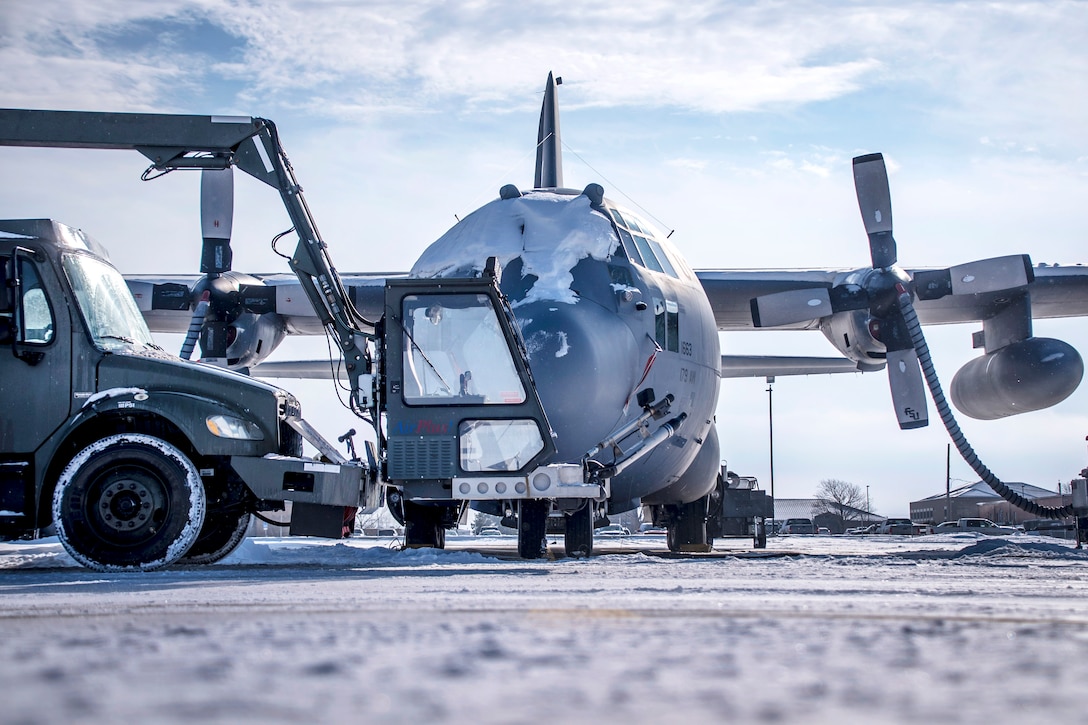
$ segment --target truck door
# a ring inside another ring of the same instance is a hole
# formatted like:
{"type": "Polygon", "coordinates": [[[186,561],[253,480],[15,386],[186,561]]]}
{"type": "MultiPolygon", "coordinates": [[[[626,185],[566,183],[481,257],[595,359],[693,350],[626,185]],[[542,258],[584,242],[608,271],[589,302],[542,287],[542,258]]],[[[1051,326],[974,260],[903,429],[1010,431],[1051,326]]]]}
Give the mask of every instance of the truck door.
{"type": "Polygon", "coordinates": [[[13,302],[6,324],[8,331],[0,348],[0,436],[0,454],[32,453],[68,418],[71,404],[71,324],[60,283],[53,268],[43,261],[37,262],[28,251],[16,250],[12,256],[0,259],[15,275],[13,302]]]}

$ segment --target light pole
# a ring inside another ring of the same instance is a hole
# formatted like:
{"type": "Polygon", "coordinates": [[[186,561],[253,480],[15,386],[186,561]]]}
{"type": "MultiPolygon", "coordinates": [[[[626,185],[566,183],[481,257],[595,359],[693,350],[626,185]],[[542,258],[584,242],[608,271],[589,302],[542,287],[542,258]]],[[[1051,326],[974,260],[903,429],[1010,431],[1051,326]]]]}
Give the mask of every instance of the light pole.
{"type": "Polygon", "coordinates": [[[769,434],[769,454],[770,476],[770,493],[772,501],[772,519],[774,515],[773,511],[774,503],[774,460],[773,437],[773,384],[775,381],[775,376],[767,376],[766,379],[768,386],[767,390],[768,394],[769,434]]]}
{"type": "Polygon", "coordinates": [[[869,490],[870,486],[866,484],[866,519],[867,523],[871,521],[869,490]]]}

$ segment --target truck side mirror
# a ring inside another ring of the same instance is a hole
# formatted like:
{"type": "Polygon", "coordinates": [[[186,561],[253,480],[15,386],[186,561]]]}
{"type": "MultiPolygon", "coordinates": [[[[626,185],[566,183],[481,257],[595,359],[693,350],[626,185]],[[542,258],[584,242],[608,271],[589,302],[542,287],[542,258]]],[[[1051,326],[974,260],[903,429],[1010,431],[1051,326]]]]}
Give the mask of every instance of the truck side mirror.
{"type": "Polygon", "coordinates": [[[0,314],[9,314],[14,311],[15,303],[15,281],[14,260],[12,256],[0,257],[0,314]]]}

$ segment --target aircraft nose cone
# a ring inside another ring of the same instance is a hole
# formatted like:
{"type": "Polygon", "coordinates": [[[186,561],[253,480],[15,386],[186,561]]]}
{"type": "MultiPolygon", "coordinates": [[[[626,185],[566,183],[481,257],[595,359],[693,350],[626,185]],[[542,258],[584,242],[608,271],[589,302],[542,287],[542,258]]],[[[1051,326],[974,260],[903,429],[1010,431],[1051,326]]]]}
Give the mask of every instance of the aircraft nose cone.
{"type": "Polygon", "coordinates": [[[543,301],[520,305],[514,310],[521,326],[538,392],[553,429],[558,434],[557,445],[561,461],[574,462],[615,428],[623,416],[623,408],[640,374],[630,362],[639,359],[639,351],[634,334],[617,316],[582,298],[577,304],[543,301]]]}

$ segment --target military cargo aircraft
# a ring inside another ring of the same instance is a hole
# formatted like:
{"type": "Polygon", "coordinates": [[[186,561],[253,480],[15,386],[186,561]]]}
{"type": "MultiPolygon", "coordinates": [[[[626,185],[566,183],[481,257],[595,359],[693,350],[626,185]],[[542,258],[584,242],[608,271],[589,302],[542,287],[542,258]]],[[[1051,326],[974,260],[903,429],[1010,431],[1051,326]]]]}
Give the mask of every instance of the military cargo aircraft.
{"type": "MultiPolygon", "coordinates": [[[[1084,373],[1078,351],[1063,341],[1032,336],[1032,318],[1088,315],[1088,276],[1083,267],[1034,267],[1026,254],[969,262],[946,269],[904,269],[898,266],[886,169],[880,153],[856,157],[852,167],[871,263],[854,269],[807,271],[693,270],[670,240],[643,216],[612,201],[600,184],[570,190],[564,186],[556,78],[549,73],[538,130],[536,169],[532,189],[503,186],[496,199],[467,216],[425,250],[406,275],[422,277],[481,275],[489,258],[501,266],[501,290],[510,300],[557,449],[556,462],[589,463],[609,484],[596,499],[565,497],[545,481],[503,491],[438,485],[425,476],[386,491],[389,508],[409,528],[408,545],[442,546],[441,528],[453,526],[466,506],[517,521],[521,556],[541,556],[548,525],[564,530],[567,553],[590,554],[593,530],[611,515],[647,505],[674,551],[706,551],[711,545],[706,523],[716,515],[723,485],[714,416],[722,378],[887,370],[896,418],[904,430],[928,424],[928,410],[915,323],[983,322],[974,344],[985,352],[960,370],[950,390],[960,412],[985,420],[1053,406],[1075,391],[1084,373]],[[759,328],[822,331],[841,358],[722,355],[718,332],[759,328]]],[[[248,275],[230,269],[230,178],[214,171],[205,180],[205,262],[212,275],[131,275],[127,279],[153,332],[201,333],[203,357],[268,377],[337,377],[336,361],[262,363],[287,335],[325,333],[293,275],[248,275]]],[[[456,308],[404,312],[382,309],[382,276],[342,274],[358,315],[377,324],[404,325],[403,388],[381,391],[404,405],[451,396],[517,394],[502,388],[503,375],[473,342],[474,327],[456,308]]],[[[465,432],[457,440],[466,461],[476,449],[492,449],[481,458],[514,472],[540,448],[530,430],[511,425],[498,436],[465,432]]],[[[389,431],[375,420],[379,436],[411,435],[420,431],[389,431]]]]}

